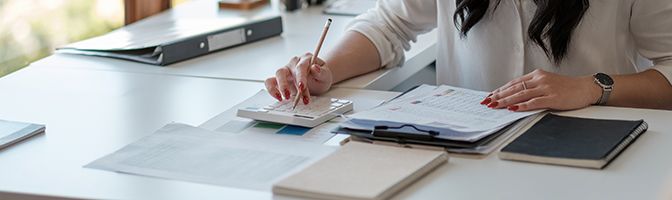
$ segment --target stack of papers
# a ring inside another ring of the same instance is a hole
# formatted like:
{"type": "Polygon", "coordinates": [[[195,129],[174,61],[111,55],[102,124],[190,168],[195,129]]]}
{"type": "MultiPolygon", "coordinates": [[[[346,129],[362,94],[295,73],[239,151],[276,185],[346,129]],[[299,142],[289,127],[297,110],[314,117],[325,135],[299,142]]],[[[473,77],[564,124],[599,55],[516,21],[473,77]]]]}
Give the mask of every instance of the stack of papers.
{"type": "Polygon", "coordinates": [[[474,142],[496,133],[522,118],[541,112],[542,111],[520,112],[515,112],[504,109],[491,109],[478,103],[487,96],[488,92],[477,91],[443,85],[439,86],[423,85],[391,101],[376,108],[366,111],[353,114],[348,121],[341,125],[345,128],[355,130],[373,130],[376,126],[399,127],[411,124],[422,131],[406,126],[395,131],[412,134],[420,134],[427,135],[430,130],[440,133],[434,137],[447,140],[466,142],[474,142]]]}
{"type": "Polygon", "coordinates": [[[202,183],[267,191],[271,189],[272,184],[320,159],[334,151],[334,147],[304,142],[295,142],[284,140],[276,140],[266,137],[258,137],[254,135],[236,135],[224,134],[182,124],[173,123],[167,125],[148,136],[128,145],[113,153],[97,160],[84,167],[141,175],[202,183]]]}

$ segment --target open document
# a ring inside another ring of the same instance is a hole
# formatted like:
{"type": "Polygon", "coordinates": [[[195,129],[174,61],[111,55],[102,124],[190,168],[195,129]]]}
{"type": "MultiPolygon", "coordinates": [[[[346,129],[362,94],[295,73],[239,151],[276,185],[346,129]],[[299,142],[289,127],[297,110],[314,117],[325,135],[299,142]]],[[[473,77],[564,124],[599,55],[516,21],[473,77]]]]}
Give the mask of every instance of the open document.
{"type": "Polygon", "coordinates": [[[478,103],[486,97],[488,93],[443,85],[439,86],[423,85],[396,99],[374,109],[350,115],[350,120],[342,126],[355,129],[372,129],[376,126],[382,126],[397,127],[403,125],[413,125],[424,130],[432,130],[440,133],[438,137],[446,139],[472,141],[485,137],[522,118],[535,114],[542,111],[522,112],[514,112],[504,109],[491,109],[478,103]]]}
{"type": "Polygon", "coordinates": [[[272,184],[284,177],[333,152],[335,147],[303,142],[295,142],[284,140],[273,140],[269,138],[259,138],[253,135],[236,135],[224,134],[182,124],[173,123],[167,125],[150,135],[124,147],[113,153],[97,160],[84,167],[91,168],[163,178],[234,187],[262,190],[270,190],[272,184]]]}

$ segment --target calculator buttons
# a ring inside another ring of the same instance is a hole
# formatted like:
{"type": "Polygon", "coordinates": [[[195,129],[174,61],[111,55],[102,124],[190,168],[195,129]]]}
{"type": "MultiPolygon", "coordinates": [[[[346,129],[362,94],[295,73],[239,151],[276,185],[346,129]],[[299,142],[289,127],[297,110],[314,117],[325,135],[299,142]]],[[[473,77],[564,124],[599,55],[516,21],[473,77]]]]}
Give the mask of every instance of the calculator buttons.
{"type": "Polygon", "coordinates": [[[344,113],[352,110],[353,106],[352,101],[326,97],[311,97],[311,103],[307,105],[300,103],[293,110],[293,101],[287,100],[272,103],[269,105],[242,108],[238,110],[237,116],[249,118],[263,121],[267,121],[279,123],[296,125],[308,127],[314,127],[328,120],[338,116],[344,113]]]}

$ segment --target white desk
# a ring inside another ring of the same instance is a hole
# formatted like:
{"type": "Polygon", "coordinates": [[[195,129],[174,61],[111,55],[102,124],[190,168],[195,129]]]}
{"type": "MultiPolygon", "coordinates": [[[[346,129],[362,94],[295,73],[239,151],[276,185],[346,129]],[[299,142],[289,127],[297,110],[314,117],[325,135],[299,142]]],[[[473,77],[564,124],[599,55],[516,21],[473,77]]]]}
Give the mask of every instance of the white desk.
{"type": "MultiPolygon", "coordinates": [[[[153,132],[169,122],[181,122],[197,126],[220,113],[241,102],[264,87],[261,83],[200,78],[89,70],[60,69],[37,69],[29,67],[0,79],[0,119],[47,124],[46,133],[0,151],[0,199],[6,199],[10,197],[31,198],[35,196],[19,196],[11,193],[51,196],[102,199],[269,199],[272,195],[267,191],[263,192],[144,177],[83,168],[84,165],[153,132]]],[[[334,91],[341,98],[353,99],[362,98],[385,99],[397,94],[392,92],[374,91],[363,91],[342,88],[334,91]]]]}
{"type": "MultiPolygon", "coordinates": [[[[323,26],[327,18],[334,18],[332,26],[324,44],[322,52],[328,52],[344,33],[347,23],[351,21],[353,17],[322,15],[322,7],[311,7],[297,12],[282,14],[284,33],[280,36],[271,38],[214,53],[163,67],[115,59],[76,55],[55,54],[31,64],[35,67],[62,68],[71,68],[118,71],[142,73],[165,74],[237,80],[244,80],[261,82],[275,74],[276,69],[287,63],[291,57],[313,51],[318,40],[323,26]]],[[[358,77],[339,84],[340,87],[378,89],[379,90],[389,90],[396,86],[434,61],[436,57],[436,30],[419,37],[418,42],[412,45],[412,50],[406,53],[406,61],[403,67],[394,67],[358,77]]],[[[183,19],[192,20],[231,17],[218,10],[214,1],[210,0],[203,0],[186,3],[168,11],[138,22],[133,26],[141,26],[154,27],[150,24],[163,23],[170,19],[183,19]]],[[[277,9],[277,1],[273,1],[272,5],[262,9],[270,10],[277,9]]]]}
{"type": "MultiPolygon", "coordinates": [[[[194,199],[198,197],[219,198],[231,197],[268,198],[269,194],[259,192],[174,181],[170,181],[82,168],[87,163],[105,154],[110,153],[172,121],[194,124],[199,124],[245,99],[263,87],[259,83],[126,73],[67,69],[39,70],[29,67],[0,79],[0,118],[46,124],[47,130],[45,135],[38,136],[0,152],[0,191],[10,192],[99,199],[194,199]]],[[[0,199],[5,199],[6,194],[0,194],[0,199]]]]}
{"type": "MultiPolygon", "coordinates": [[[[672,150],[672,111],[604,107],[591,107],[586,109],[559,113],[565,115],[612,119],[644,119],[649,125],[648,131],[629,147],[607,167],[602,170],[585,169],[499,160],[494,154],[482,160],[451,157],[448,164],[439,168],[394,198],[399,199],[543,199],[611,199],[662,199],[663,192],[672,190],[672,158],[670,154],[672,150]]],[[[672,196],[668,196],[663,199],[670,199],[672,196]]]]}
{"type": "MultiPolygon", "coordinates": [[[[317,27],[317,33],[325,18],[318,7],[285,15],[285,19],[294,22],[300,18],[302,23],[286,23],[284,36],[273,38],[164,67],[160,67],[113,59],[57,54],[44,59],[25,69],[0,79],[0,119],[43,123],[47,125],[47,133],[0,151],[0,199],[19,198],[33,199],[37,195],[105,199],[269,199],[274,197],[267,191],[255,191],[136,176],[82,168],[87,163],[122,147],[152,132],[167,123],[173,121],[198,125],[247,98],[263,87],[259,81],[268,76],[291,56],[312,49],[319,35],[306,32],[302,27],[317,27]],[[221,79],[253,80],[249,81],[219,80],[221,79]]],[[[606,118],[633,119],[645,119],[651,128],[604,170],[595,170],[502,161],[491,155],[483,159],[472,159],[451,157],[450,161],[397,195],[397,199],[657,199],[666,189],[670,192],[672,173],[672,160],[669,155],[672,150],[672,112],[665,111],[601,107],[565,112],[571,115],[606,118]]],[[[436,37],[428,34],[417,46],[424,46],[408,53],[405,67],[376,72],[345,82],[343,86],[362,88],[390,89],[433,60],[436,46],[427,38],[436,37]]],[[[386,98],[397,93],[346,89],[341,88],[335,93],[372,98],[386,98]]],[[[208,15],[208,10],[190,11],[182,7],[156,17],[208,15]]],[[[346,24],[335,23],[325,48],[330,48],[337,30],[346,24]]],[[[347,17],[334,17],[337,22],[348,21],[347,17]]],[[[198,7],[201,3],[187,5],[198,7]]]]}
{"type": "MultiPolygon", "coordinates": [[[[136,176],[82,168],[87,163],[122,147],[152,132],[167,123],[173,121],[197,125],[251,96],[262,87],[261,83],[172,76],[89,70],[37,69],[30,67],[0,79],[0,119],[24,121],[47,124],[47,133],[1,151],[0,158],[0,200],[9,197],[34,198],[10,193],[22,193],[36,195],[106,199],[269,199],[273,196],[267,191],[255,191],[136,176]]],[[[626,119],[645,119],[651,128],[604,170],[596,170],[503,161],[491,155],[483,159],[451,157],[450,161],[397,195],[395,199],[621,199],[654,199],[661,194],[672,172],[672,160],[669,155],[672,150],[672,112],[666,111],[601,107],[593,107],[564,114],[592,117],[626,119]]],[[[351,97],[388,98],[397,93],[346,89],[340,88],[336,93],[351,97]]]]}

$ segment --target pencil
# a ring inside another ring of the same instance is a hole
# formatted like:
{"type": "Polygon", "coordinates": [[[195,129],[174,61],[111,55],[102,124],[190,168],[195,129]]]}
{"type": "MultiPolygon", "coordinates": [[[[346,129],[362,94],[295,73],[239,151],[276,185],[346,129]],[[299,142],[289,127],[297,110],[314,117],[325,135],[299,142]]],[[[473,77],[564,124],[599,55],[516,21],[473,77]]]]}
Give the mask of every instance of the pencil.
{"type": "MultiPolygon", "coordinates": [[[[320,38],[318,42],[318,44],[311,58],[309,67],[311,67],[315,62],[315,61],[318,57],[320,50],[325,38],[330,26],[332,19],[328,19],[324,27],[320,38]]],[[[294,110],[298,104],[300,98],[303,94],[303,91],[298,88],[297,86],[297,93],[293,102],[293,105],[292,110],[294,110]]]]}

